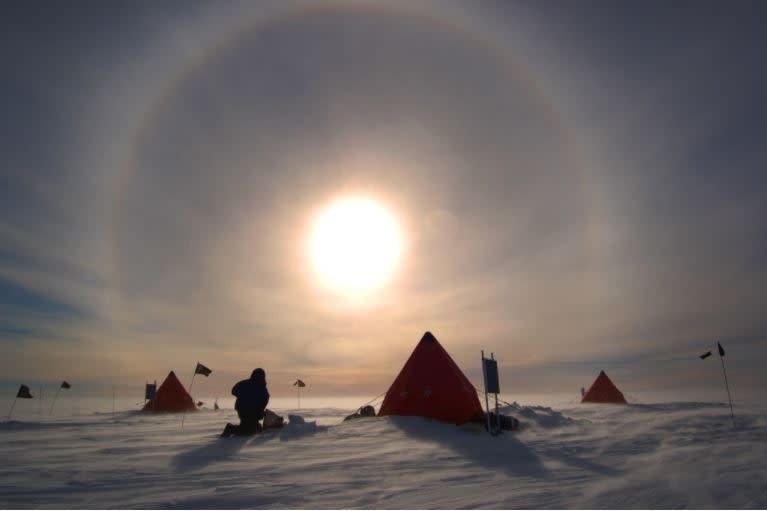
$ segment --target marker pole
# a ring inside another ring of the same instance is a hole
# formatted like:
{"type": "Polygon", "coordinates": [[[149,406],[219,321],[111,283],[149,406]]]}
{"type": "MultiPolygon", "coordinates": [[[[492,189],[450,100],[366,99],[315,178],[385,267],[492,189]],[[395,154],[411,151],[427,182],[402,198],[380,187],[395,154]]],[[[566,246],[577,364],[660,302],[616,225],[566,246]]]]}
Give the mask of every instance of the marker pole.
{"type": "MultiPolygon", "coordinates": [[[[196,367],[191,380],[189,388],[189,394],[191,398],[191,392],[195,376],[196,376],[196,367]]],[[[184,410],[182,416],[181,427],[182,431],[183,429],[185,418],[186,410],[184,410]]]]}
{"type": "Polygon", "coordinates": [[[724,361],[724,357],[720,354],[720,359],[722,366],[725,383],[728,397],[729,404],[731,412],[731,416],[733,424],[733,427],[735,427],[735,422],[732,402],[728,382],[724,361]]]}
{"type": "Polygon", "coordinates": [[[10,420],[11,418],[12,412],[15,406],[18,396],[16,396],[13,401],[12,405],[8,414],[7,420],[10,420]]]}
{"type": "Polygon", "coordinates": [[[55,403],[60,392],[61,388],[60,386],[56,393],[53,401],[51,406],[49,415],[52,415],[54,408],[55,403]]]}

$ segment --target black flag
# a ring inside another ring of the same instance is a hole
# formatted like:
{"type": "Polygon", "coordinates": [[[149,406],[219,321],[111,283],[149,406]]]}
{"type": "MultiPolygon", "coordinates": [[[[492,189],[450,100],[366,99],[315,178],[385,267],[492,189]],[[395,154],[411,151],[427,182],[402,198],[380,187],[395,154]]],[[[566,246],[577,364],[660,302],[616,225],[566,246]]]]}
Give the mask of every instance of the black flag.
{"type": "Polygon", "coordinates": [[[712,352],[710,351],[707,352],[701,355],[700,356],[701,359],[705,359],[712,355],[712,352]]]}
{"type": "Polygon", "coordinates": [[[16,397],[19,398],[28,399],[32,399],[33,397],[30,392],[30,390],[28,386],[21,384],[16,397]]]}
{"type": "Polygon", "coordinates": [[[207,377],[211,374],[212,370],[210,369],[198,362],[195,370],[195,374],[199,374],[203,375],[207,377]]]}
{"type": "Polygon", "coordinates": [[[724,356],[725,354],[725,352],[722,346],[719,342],[717,342],[719,354],[720,356],[724,356]]]}
{"type": "Polygon", "coordinates": [[[61,388],[66,389],[70,389],[71,387],[71,386],[67,381],[63,381],[61,384],[61,388]]]}
{"type": "Polygon", "coordinates": [[[298,379],[297,379],[293,386],[301,387],[305,387],[306,385],[302,380],[298,379]]]}

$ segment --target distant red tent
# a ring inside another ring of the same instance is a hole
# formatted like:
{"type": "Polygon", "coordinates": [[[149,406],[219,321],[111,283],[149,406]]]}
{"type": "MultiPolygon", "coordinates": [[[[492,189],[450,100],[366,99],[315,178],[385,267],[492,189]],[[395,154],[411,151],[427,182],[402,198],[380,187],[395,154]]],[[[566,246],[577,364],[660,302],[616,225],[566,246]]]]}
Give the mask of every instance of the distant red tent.
{"type": "Polygon", "coordinates": [[[474,387],[438,341],[430,332],[426,332],[414,350],[387,392],[378,415],[419,416],[431,418],[448,423],[461,424],[482,416],[483,412],[474,387]]]}
{"type": "Polygon", "coordinates": [[[597,378],[589,389],[584,395],[582,399],[582,403],[626,403],[625,398],[621,391],[617,388],[604,371],[601,371],[597,378]]]}
{"type": "Polygon", "coordinates": [[[143,409],[144,411],[159,412],[173,412],[196,411],[197,408],[193,400],[176,376],[172,370],[157,390],[154,398],[147,402],[143,409]]]}

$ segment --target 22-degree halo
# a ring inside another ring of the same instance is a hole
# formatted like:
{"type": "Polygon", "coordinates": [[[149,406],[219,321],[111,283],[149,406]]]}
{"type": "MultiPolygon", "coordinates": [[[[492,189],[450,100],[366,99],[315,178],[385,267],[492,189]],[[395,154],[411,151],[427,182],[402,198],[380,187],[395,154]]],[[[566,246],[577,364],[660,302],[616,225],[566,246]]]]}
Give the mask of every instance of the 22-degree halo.
{"type": "Polygon", "coordinates": [[[313,268],[323,286],[333,291],[348,295],[362,295],[381,287],[389,281],[397,266],[403,247],[402,232],[393,214],[379,202],[366,197],[352,197],[334,201],[320,213],[314,222],[310,236],[309,249],[313,268]]]}

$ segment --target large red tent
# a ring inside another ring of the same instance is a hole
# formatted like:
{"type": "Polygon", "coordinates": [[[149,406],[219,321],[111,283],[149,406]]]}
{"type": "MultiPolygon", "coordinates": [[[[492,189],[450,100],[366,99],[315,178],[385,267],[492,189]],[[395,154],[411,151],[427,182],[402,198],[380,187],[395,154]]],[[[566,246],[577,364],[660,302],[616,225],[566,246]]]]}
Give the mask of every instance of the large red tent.
{"type": "Polygon", "coordinates": [[[602,370],[594,382],[589,389],[584,395],[582,399],[582,403],[626,403],[626,399],[620,390],[613,383],[603,370],[602,370]]]}
{"type": "Polygon", "coordinates": [[[195,411],[197,408],[192,398],[178,379],[172,370],[157,390],[154,398],[147,402],[143,409],[144,411],[159,412],[174,412],[195,411]]]}
{"type": "Polygon", "coordinates": [[[430,332],[426,332],[414,350],[387,392],[378,415],[413,416],[422,416],[449,423],[461,424],[482,416],[483,411],[474,387],[438,341],[430,332]]]}

